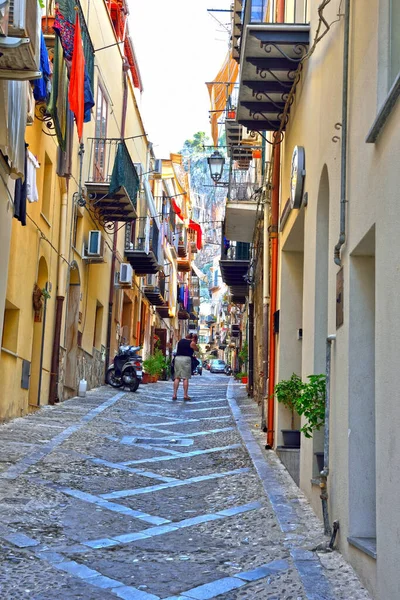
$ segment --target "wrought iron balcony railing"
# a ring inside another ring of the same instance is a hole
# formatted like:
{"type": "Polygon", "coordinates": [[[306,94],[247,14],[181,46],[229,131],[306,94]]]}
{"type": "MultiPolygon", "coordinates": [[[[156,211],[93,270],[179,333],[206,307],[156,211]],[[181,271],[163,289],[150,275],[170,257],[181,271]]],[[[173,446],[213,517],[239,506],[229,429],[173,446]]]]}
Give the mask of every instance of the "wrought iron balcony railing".
{"type": "Polygon", "coordinates": [[[243,242],[230,242],[228,247],[223,246],[221,257],[221,260],[226,261],[250,261],[250,248],[251,244],[243,242]]]}
{"type": "Polygon", "coordinates": [[[141,217],[126,225],[125,238],[125,254],[131,265],[137,275],[153,274],[158,272],[162,268],[160,267],[161,253],[161,239],[157,222],[154,218],[146,217],[141,217]]]}
{"type": "Polygon", "coordinates": [[[139,177],[124,140],[113,138],[89,138],[89,155],[88,170],[85,183],[89,198],[93,209],[101,220],[105,222],[130,221],[136,217],[137,197],[139,186],[139,177]]]}

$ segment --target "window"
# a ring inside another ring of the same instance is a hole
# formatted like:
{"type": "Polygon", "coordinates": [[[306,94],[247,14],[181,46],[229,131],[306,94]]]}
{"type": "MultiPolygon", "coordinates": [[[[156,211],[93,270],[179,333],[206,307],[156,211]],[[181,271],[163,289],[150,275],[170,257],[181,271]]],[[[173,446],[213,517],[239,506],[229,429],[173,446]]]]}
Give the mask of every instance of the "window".
{"type": "Polygon", "coordinates": [[[12,304],[6,300],[5,310],[4,315],[4,320],[2,342],[2,348],[10,351],[16,354],[17,353],[18,339],[19,317],[20,313],[19,309],[12,304]]]}
{"type": "Polygon", "coordinates": [[[52,192],[53,166],[51,161],[46,152],[45,155],[44,171],[43,180],[42,197],[41,212],[48,222],[50,219],[51,202],[52,192]]]}
{"type": "Polygon", "coordinates": [[[107,132],[107,125],[108,103],[105,94],[101,85],[99,83],[97,92],[96,113],[95,132],[94,161],[94,168],[93,179],[96,181],[104,181],[106,177],[105,169],[106,159],[106,144],[105,140],[107,132]]]}
{"type": "Polygon", "coordinates": [[[391,0],[390,3],[390,63],[389,84],[389,88],[392,85],[400,72],[400,4],[398,0],[391,0]]]}
{"type": "Polygon", "coordinates": [[[103,306],[97,301],[95,317],[94,335],[93,342],[93,347],[100,349],[101,345],[102,330],[103,316],[103,306]]]}

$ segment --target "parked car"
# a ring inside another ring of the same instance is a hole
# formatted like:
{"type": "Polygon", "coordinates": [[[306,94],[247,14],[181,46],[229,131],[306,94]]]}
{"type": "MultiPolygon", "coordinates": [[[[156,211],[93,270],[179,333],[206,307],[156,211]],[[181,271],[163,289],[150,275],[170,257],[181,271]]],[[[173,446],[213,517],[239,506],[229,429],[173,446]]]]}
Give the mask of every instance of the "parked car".
{"type": "Polygon", "coordinates": [[[213,373],[225,373],[226,362],[220,359],[216,359],[211,361],[210,366],[210,372],[213,373]]]}

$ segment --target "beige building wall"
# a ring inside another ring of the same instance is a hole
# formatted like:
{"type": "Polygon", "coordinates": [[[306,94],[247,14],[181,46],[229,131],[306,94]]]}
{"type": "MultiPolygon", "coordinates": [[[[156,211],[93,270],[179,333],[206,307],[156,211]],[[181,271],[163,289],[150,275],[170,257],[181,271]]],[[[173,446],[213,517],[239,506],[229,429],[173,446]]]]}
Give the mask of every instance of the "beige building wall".
{"type": "MultiPolygon", "coordinates": [[[[371,1],[367,4],[351,2],[348,136],[346,242],[342,250],[344,322],[336,328],[336,280],[339,267],[333,262],[334,248],[339,236],[341,136],[342,106],[342,69],[344,20],[334,24],[305,65],[283,144],[281,207],[289,196],[291,159],[294,146],[305,147],[306,173],[304,190],[308,195],[308,206],[291,212],[280,237],[280,295],[281,325],[277,379],[289,377],[292,371],[301,372],[304,380],[310,373],[325,373],[326,335],[337,334],[332,346],[330,465],[328,484],[330,519],[340,521],[339,549],[356,568],[364,582],[378,600],[395,600],[400,597],[398,566],[400,559],[397,498],[400,485],[398,460],[399,448],[397,432],[400,422],[396,381],[399,353],[397,341],[400,324],[398,309],[400,249],[398,243],[400,224],[398,193],[400,182],[398,159],[400,152],[400,103],[396,103],[375,144],[366,143],[366,138],[388,93],[387,74],[388,2],[371,1]],[[348,542],[348,538],[376,538],[377,560],[348,542]],[[294,332],[300,320],[303,330],[300,354],[294,332]]],[[[300,484],[321,516],[320,489],[311,481],[316,474],[314,452],[321,448],[323,433],[317,432],[312,440],[302,438],[300,484]]],[[[277,437],[288,419],[279,406],[276,422],[277,437]]],[[[324,11],[328,22],[335,20],[339,2],[334,2],[324,11]]],[[[311,40],[317,23],[312,12],[311,40]]]]}

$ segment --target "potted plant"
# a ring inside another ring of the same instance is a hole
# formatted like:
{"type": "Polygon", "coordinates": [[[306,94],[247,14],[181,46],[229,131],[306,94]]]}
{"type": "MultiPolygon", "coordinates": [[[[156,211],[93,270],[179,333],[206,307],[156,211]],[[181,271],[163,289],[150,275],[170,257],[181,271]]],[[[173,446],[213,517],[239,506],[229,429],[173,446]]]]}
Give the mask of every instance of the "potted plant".
{"type": "Polygon", "coordinates": [[[286,380],[282,380],[275,386],[274,390],[277,401],[285,406],[291,411],[291,430],[282,429],[283,441],[285,446],[300,448],[300,431],[295,429],[294,424],[294,418],[295,412],[299,412],[297,407],[299,402],[299,399],[303,391],[304,385],[301,379],[297,374],[293,373],[290,379],[286,380]]]}
{"type": "Polygon", "coordinates": [[[308,438],[311,438],[314,430],[319,430],[325,421],[326,380],[325,374],[308,375],[309,383],[304,383],[302,392],[297,402],[296,407],[297,412],[306,418],[306,422],[300,431],[308,438]]]}
{"type": "Polygon", "coordinates": [[[143,367],[145,371],[150,377],[150,382],[156,382],[166,367],[166,361],[164,355],[160,349],[156,348],[153,355],[148,356],[143,362],[143,367]]]}

